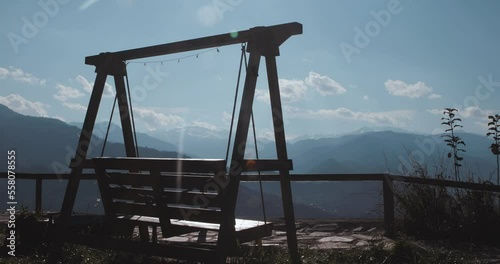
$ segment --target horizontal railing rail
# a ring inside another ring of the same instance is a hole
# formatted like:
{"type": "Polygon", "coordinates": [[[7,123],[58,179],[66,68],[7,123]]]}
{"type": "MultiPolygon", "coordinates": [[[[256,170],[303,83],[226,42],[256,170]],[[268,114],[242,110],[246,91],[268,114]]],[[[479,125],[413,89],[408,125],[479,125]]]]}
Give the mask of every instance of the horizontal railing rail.
{"type": "MultiPolygon", "coordinates": [[[[468,182],[456,181],[440,179],[395,175],[379,173],[371,173],[366,174],[290,174],[290,182],[340,181],[382,181],[383,193],[384,223],[386,235],[390,237],[394,235],[394,222],[395,218],[394,211],[394,182],[419,184],[455,188],[466,189],[476,191],[483,191],[500,193],[500,186],[491,184],[468,182]]],[[[35,211],[42,211],[42,186],[44,180],[68,180],[71,174],[39,173],[16,173],[14,177],[18,180],[36,180],[35,193],[35,211]]],[[[240,176],[241,181],[246,182],[276,182],[280,180],[280,174],[245,174],[240,176]]],[[[81,180],[97,180],[97,175],[92,173],[81,174],[81,180]]],[[[8,179],[8,172],[0,172],[0,179],[8,179]]]]}

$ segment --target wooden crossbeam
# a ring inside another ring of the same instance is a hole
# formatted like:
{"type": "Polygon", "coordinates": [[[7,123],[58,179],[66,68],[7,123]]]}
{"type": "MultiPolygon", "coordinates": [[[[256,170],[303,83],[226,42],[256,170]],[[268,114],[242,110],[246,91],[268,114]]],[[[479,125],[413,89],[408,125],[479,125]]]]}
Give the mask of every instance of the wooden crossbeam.
{"type": "Polygon", "coordinates": [[[236,37],[229,33],[194,39],[158,45],[109,53],[102,53],[98,55],[89,56],[85,58],[85,63],[88,65],[94,65],[96,66],[103,63],[107,55],[111,55],[119,61],[124,61],[171,54],[176,53],[215,47],[219,47],[229,45],[248,42],[254,34],[260,31],[268,30],[272,32],[278,45],[278,46],[291,36],[294,35],[302,34],[302,24],[295,22],[267,27],[257,27],[247,30],[236,32],[238,33],[236,37]]]}

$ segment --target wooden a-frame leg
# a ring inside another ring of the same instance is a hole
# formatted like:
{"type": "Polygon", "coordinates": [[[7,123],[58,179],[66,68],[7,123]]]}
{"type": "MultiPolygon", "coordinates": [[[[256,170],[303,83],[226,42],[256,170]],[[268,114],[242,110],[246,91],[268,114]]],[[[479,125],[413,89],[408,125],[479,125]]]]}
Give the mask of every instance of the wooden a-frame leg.
{"type": "MultiPolygon", "coordinates": [[[[265,56],[268,76],[269,91],[273,118],[274,131],[278,161],[279,160],[284,162],[288,160],[286,142],[284,130],[283,117],[280,95],[276,61],[275,56],[265,56]]],[[[288,170],[280,170],[280,179],[282,199],[285,219],[287,240],[290,255],[293,263],[301,263],[301,259],[298,250],[293,203],[289,172],[288,170]]]]}
{"type": "MultiPolygon", "coordinates": [[[[123,135],[126,154],[127,157],[137,157],[137,147],[135,144],[134,135],[133,133],[131,116],[128,102],[126,89],[125,87],[124,76],[117,75],[114,77],[117,95],[117,101],[118,103],[121,122],[123,135]]],[[[148,226],[144,224],[139,224],[139,231],[140,237],[142,241],[149,241],[149,233],[148,226]]]]}
{"type": "Polygon", "coordinates": [[[229,197],[233,200],[225,199],[223,211],[228,212],[223,216],[225,217],[221,225],[219,232],[218,245],[219,251],[227,254],[229,250],[234,250],[227,247],[237,243],[234,229],[235,221],[235,216],[234,212],[236,205],[239,186],[239,178],[241,171],[241,162],[243,162],[252,111],[252,107],[254,98],[261,55],[258,53],[250,53],[248,67],[246,75],[239,115],[236,129],[230,168],[229,171],[229,181],[228,185],[225,189],[225,197],[229,197]]]}
{"type": "Polygon", "coordinates": [[[80,181],[80,177],[83,170],[83,162],[86,158],[95,122],[102,96],[107,76],[107,74],[101,72],[97,74],[93,89],[80,135],[74,160],[76,166],[72,167],[61,209],[60,217],[56,227],[57,232],[54,236],[53,244],[49,258],[49,263],[56,263],[60,258],[65,237],[64,236],[68,231],[72,213],[80,181]]]}

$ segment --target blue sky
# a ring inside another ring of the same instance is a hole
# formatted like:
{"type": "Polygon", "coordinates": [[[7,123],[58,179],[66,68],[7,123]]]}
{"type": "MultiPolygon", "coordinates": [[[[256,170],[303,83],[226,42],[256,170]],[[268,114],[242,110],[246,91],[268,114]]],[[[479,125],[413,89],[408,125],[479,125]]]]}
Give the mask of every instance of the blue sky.
{"type": "MultiPolygon", "coordinates": [[[[84,64],[84,57],[107,51],[116,51],[247,29],[256,26],[266,26],[297,21],[304,25],[304,34],[292,37],[282,45],[278,67],[285,112],[285,124],[289,138],[309,134],[341,134],[366,126],[392,126],[415,132],[430,133],[439,131],[443,107],[459,107],[466,131],[484,134],[487,114],[500,113],[500,38],[498,34],[500,3],[496,1],[426,1],[422,0],[340,1],[191,0],[187,1],[81,0],[2,1],[0,12],[0,45],[2,52],[0,63],[0,102],[20,113],[58,118],[67,122],[82,122],[94,79],[94,68],[84,64]]],[[[199,56],[176,60],[194,52],[141,60],[128,65],[136,122],[140,131],[165,130],[186,126],[200,126],[212,129],[228,129],[228,120],[234,94],[241,47],[235,45],[207,51],[199,56]],[[175,59],[160,65],[151,61],[175,59]],[[149,80],[149,89],[144,88],[144,79],[149,80]]],[[[262,64],[255,104],[255,118],[260,136],[267,137],[272,132],[264,64],[262,64]]],[[[107,120],[113,99],[113,80],[109,78],[105,96],[100,109],[99,121],[107,120]]]]}

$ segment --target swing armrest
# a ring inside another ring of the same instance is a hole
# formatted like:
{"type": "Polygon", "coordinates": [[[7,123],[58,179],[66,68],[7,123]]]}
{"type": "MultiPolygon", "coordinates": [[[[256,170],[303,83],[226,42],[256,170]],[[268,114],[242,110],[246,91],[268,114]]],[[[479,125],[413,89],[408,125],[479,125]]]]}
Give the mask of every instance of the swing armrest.
{"type": "Polygon", "coordinates": [[[292,160],[288,159],[289,160],[274,160],[264,159],[260,159],[258,160],[243,160],[242,165],[241,163],[242,171],[244,172],[267,171],[292,170],[293,170],[293,164],[292,160]]]}

